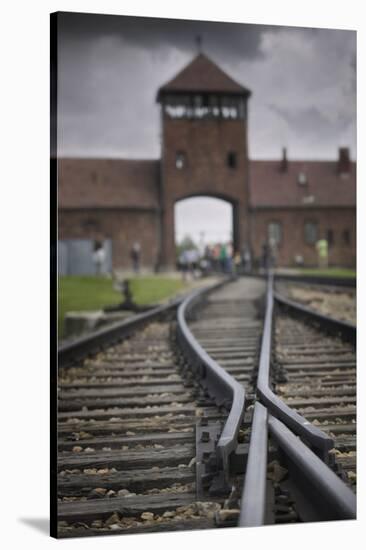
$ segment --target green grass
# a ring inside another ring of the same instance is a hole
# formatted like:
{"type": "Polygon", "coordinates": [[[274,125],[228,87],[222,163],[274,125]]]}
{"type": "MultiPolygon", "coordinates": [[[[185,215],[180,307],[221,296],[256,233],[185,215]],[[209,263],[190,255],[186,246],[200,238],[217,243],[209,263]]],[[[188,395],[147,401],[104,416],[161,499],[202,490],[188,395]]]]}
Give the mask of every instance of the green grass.
{"type": "Polygon", "coordinates": [[[307,275],[326,276],[333,277],[348,278],[346,277],[352,278],[356,277],[356,271],[352,269],[340,268],[329,268],[325,269],[315,268],[303,268],[296,271],[301,274],[307,275]]]}
{"type": "MultiPolygon", "coordinates": [[[[67,276],[59,278],[58,295],[58,325],[59,337],[62,338],[63,332],[63,323],[65,315],[68,311],[82,311],[99,310],[106,306],[120,303],[122,300],[122,294],[114,289],[112,280],[103,277],[83,276],[67,276]]],[[[144,276],[142,277],[132,277],[130,286],[134,301],[140,305],[149,305],[160,301],[173,295],[183,288],[184,284],[181,279],[175,279],[157,276],[144,276]]]]}

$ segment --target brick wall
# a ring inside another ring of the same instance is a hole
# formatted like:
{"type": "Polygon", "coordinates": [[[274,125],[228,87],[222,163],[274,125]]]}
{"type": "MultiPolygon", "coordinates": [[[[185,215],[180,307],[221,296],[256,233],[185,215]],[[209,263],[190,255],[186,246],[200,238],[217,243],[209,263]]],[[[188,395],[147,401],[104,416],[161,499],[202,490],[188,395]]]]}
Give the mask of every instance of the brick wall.
{"type": "Polygon", "coordinates": [[[248,169],[246,122],[238,120],[206,119],[202,120],[172,119],[164,118],[163,123],[162,187],[162,200],[164,212],[163,219],[164,223],[163,258],[163,264],[173,265],[175,256],[174,241],[174,204],[177,200],[196,195],[208,195],[228,200],[235,205],[234,211],[237,215],[238,229],[236,236],[236,246],[241,247],[248,238],[248,181],[247,177],[248,169]],[[176,152],[184,152],[186,159],[185,166],[179,170],[176,166],[176,152]],[[229,167],[227,163],[227,154],[233,151],[236,155],[236,168],[229,167]]]}
{"type": "Polygon", "coordinates": [[[159,227],[157,211],[111,210],[98,209],[82,210],[64,210],[60,209],[58,219],[59,239],[97,239],[112,238],[113,268],[131,268],[130,250],[135,240],[141,243],[141,266],[152,268],[156,264],[158,252],[158,231],[159,227]]]}
{"type": "Polygon", "coordinates": [[[257,210],[251,213],[252,244],[254,256],[258,258],[261,254],[261,248],[268,235],[268,223],[273,222],[281,222],[282,241],[278,247],[277,256],[277,264],[283,266],[294,266],[294,256],[298,254],[303,256],[305,266],[313,266],[317,264],[317,254],[314,245],[305,243],[304,224],[308,222],[317,222],[318,232],[318,238],[326,238],[327,230],[333,230],[334,242],[329,248],[329,265],[354,267],[356,263],[356,211],[352,208],[325,208],[321,209],[311,208],[307,209],[285,209],[257,210]],[[344,243],[342,232],[349,229],[350,237],[350,244],[344,243]]]}

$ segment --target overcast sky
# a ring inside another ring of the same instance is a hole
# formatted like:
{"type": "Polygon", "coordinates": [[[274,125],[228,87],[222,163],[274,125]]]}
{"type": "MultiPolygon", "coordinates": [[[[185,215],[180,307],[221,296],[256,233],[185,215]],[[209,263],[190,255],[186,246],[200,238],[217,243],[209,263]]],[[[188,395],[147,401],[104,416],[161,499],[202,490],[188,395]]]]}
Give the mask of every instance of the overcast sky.
{"type": "MultiPolygon", "coordinates": [[[[160,158],[159,105],[155,102],[158,88],[172,78],[198,54],[196,36],[202,36],[202,51],[238,82],[253,91],[249,103],[249,154],[252,159],[280,158],[282,146],[287,146],[289,159],[336,159],[338,146],[350,146],[352,159],[356,157],[356,33],[352,31],[207,22],[69,13],[60,15],[58,91],[59,107],[59,152],[60,156],[143,158],[160,158]]],[[[197,240],[203,230],[206,241],[230,239],[231,209],[228,204],[209,199],[183,202],[176,206],[176,233],[180,239],[188,232],[197,240]]]]}
{"type": "Polygon", "coordinates": [[[350,146],[352,158],[356,157],[356,33],[352,31],[207,22],[69,13],[60,15],[59,36],[59,152],[62,156],[151,158],[158,158],[160,154],[159,131],[159,107],[155,100],[157,89],[190,62],[197,53],[196,36],[201,34],[204,52],[238,82],[252,90],[252,96],[249,101],[249,153],[251,158],[279,158],[281,147],[287,145],[290,158],[334,159],[338,146],[350,146]]]}

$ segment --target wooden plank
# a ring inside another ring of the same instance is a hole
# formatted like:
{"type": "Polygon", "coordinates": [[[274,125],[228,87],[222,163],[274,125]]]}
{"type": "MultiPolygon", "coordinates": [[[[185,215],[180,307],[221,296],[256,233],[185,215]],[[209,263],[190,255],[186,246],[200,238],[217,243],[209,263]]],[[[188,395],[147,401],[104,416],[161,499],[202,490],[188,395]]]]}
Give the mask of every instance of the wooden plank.
{"type": "MultiPolygon", "coordinates": [[[[308,378],[316,378],[320,385],[324,381],[334,381],[336,380],[340,382],[347,383],[353,380],[356,374],[356,369],[344,370],[342,368],[342,372],[338,373],[337,372],[321,371],[317,371],[313,372],[309,371],[303,373],[294,371],[290,372],[287,371],[286,375],[289,382],[300,383],[308,378]]],[[[313,383],[313,379],[311,382],[313,383]]]]}
{"type": "MultiPolygon", "coordinates": [[[[101,378],[113,378],[111,383],[114,388],[116,383],[122,383],[124,388],[131,388],[148,386],[175,385],[182,382],[182,377],[177,374],[171,377],[163,378],[155,377],[154,374],[142,377],[125,376],[118,376],[114,378],[108,374],[103,374],[100,378],[98,374],[91,377],[96,379],[101,378]]],[[[97,386],[101,383],[96,381],[95,386],[97,386]]],[[[189,385],[185,385],[185,382],[183,382],[184,387],[189,387],[189,385]]]]}
{"type": "Polygon", "coordinates": [[[78,381],[66,383],[62,382],[60,386],[63,390],[76,389],[115,388],[119,383],[124,385],[122,387],[126,394],[131,393],[135,395],[140,394],[145,394],[145,392],[151,392],[160,391],[160,388],[166,388],[166,392],[175,392],[181,389],[186,389],[186,385],[180,380],[173,380],[171,381],[167,380],[161,385],[148,383],[136,384],[133,387],[130,383],[127,387],[125,384],[125,380],[121,379],[119,382],[118,376],[100,375],[94,375],[89,381],[81,382],[78,381]],[[91,380],[94,378],[101,378],[101,380],[91,380]]]}
{"type": "Polygon", "coordinates": [[[59,497],[70,496],[87,496],[95,488],[103,488],[116,491],[122,489],[126,489],[132,492],[144,492],[153,488],[164,488],[176,483],[184,485],[195,481],[195,474],[190,468],[176,468],[168,467],[158,471],[154,471],[150,469],[143,469],[128,471],[120,471],[101,475],[83,474],[66,474],[58,477],[58,482],[57,484],[59,497]]]}
{"type": "Polygon", "coordinates": [[[176,368],[167,370],[161,369],[155,369],[147,368],[145,369],[128,369],[114,370],[108,369],[101,371],[92,372],[87,378],[91,381],[93,380],[97,381],[99,378],[122,379],[134,379],[141,380],[148,376],[155,378],[160,378],[170,380],[175,380],[175,383],[180,382],[182,384],[183,380],[176,368]],[[175,378],[177,375],[179,378],[175,378]]]}
{"type": "Polygon", "coordinates": [[[73,453],[59,453],[58,458],[58,471],[75,469],[98,468],[110,468],[114,467],[119,469],[126,470],[145,468],[170,466],[177,466],[180,464],[188,464],[195,454],[195,447],[191,445],[182,445],[176,448],[160,449],[148,448],[140,451],[134,450],[124,451],[120,450],[73,453]]]}
{"type": "Polygon", "coordinates": [[[145,385],[147,386],[132,388],[116,387],[116,383],[112,385],[114,387],[106,388],[102,385],[97,385],[95,389],[66,390],[62,385],[59,398],[63,400],[76,398],[107,397],[122,397],[141,396],[145,395],[166,393],[173,394],[185,393],[187,391],[183,384],[153,386],[145,385]]]}
{"type": "Polygon", "coordinates": [[[174,359],[165,362],[161,361],[153,361],[147,357],[144,361],[134,363],[131,361],[124,360],[106,361],[99,365],[89,365],[88,367],[92,366],[93,368],[97,369],[101,368],[111,370],[111,371],[115,370],[128,369],[129,366],[131,370],[142,368],[148,368],[164,370],[170,369],[172,370],[176,369],[174,359]]]}
{"type": "Polygon", "coordinates": [[[311,388],[309,389],[305,388],[293,390],[289,390],[285,386],[285,391],[281,391],[277,392],[281,398],[298,397],[318,397],[325,396],[323,397],[340,396],[354,396],[356,392],[356,386],[351,386],[348,388],[342,388],[344,387],[336,388],[331,388],[321,389],[311,388]]]}
{"type": "Polygon", "coordinates": [[[338,358],[333,361],[326,357],[322,360],[317,356],[312,358],[297,360],[290,359],[288,360],[283,359],[279,360],[279,364],[283,365],[286,369],[295,368],[297,369],[302,368],[313,368],[326,369],[330,368],[334,369],[339,368],[351,368],[356,366],[355,358],[346,358],[342,359],[338,358]]]}
{"type": "Polygon", "coordinates": [[[205,346],[205,351],[210,354],[211,352],[214,353],[229,353],[232,351],[245,353],[247,352],[252,353],[257,351],[258,347],[258,345],[254,345],[246,346],[241,345],[233,346],[235,345],[227,346],[223,346],[222,344],[218,344],[216,345],[212,344],[209,346],[205,346]]]}
{"type": "Polygon", "coordinates": [[[212,529],[217,527],[214,518],[201,517],[186,519],[178,517],[168,521],[168,520],[150,523],[146,522],[142,523],[138,526],[134,526],[113,530],[109,528],[90,528],[81,526],[69,528],[60,527],[58,533],[59,538],[84,537],[90,536],[132,534],[162,532],[171,532],[185,530],[189,531],[194,530],[212,529]]]}
{"type": "Polygon", "coordinates": [[[96,373],[104,370],[107,371],[115,372],[116,370],[120,370],[127,373],[132,371],[139,373],[149,369],[155,371],[155,370],[160,371],[165,373],[170,371],[175,372],[177,371],[177,366],[173,362],[165,363],[152,363],[148,361],[140,364],[131,364],[120,361],[118,362],[106,362],[101,365],[97,365],[92,368],[88,368],[88,372],[94,372],[96,373]]]}
{"type": "Polygon", "coordinates": [[[326,397],[321,399],[292,399],[284,399],[287,405],[293,408],[300,408],[309,407],[320,408],[332,405],[351,404],[356,403],[356,396],[343,396],[334,398],[330,397],[326,397]]]}
{"type": "Polygon", "coordinates": [[[158,432],[176,429],[177,431],[194,427],[196,419],[189,416],[184,417],[163,415],[157,418],[153,417],[147,418],[122,420],[114,422],[107,420],[94,421],[84,420],[73,422],[60,423],[58,427],[58,435],[64,435],[71,434],[83,431],[96,435],[113,434],[124,434],[128,431],[146,434],[146,432],[153,433],[154,430],[158,432]]]}
{"type": "Polygon", "coordinates": [[[70,450],[75,446],[90,447],[99,448],[103,447],[120,448],[123,446],[127,445],[131,447],[142,444],[164,444],[164,446],[175,445],[182,442],[194,444],[194,428],[192,427],[192,432],[165,432],[155,433],[155,432],[139,435],[131,435],[123,437],[116,436],[110,437],[101,437],[89,439],[88,438],[68,440],[59,439],[58,446],[59,451],[70,450]]]}
{"type": "Polygon", "coordinates": [[[89,399],[59,400],[58,405],[58,409],[60,412],[73,411],[80,411],[83,407],[87,407],[90,410],[104,408],[117,407],[121,408],[128,407],[141,407],[151,405],[163,405],[175,403],[187,403],[192,401],[192,396],[178,395],[171,395],[173,396],[152,397],[128,398],[124,397],[107,399],[97,399],[99,398],[89,399]]]}
{"type": "Polygon", "coordinates": [[[344,347],[336,348],[323,348],[319,347],[315,349],[312,349],[311,343],[308,347],[302,350],[293,350],[286,348],[282,350],[282,346],[279,346],[280,349],[277,350],[277,357],[279,361],[285,360],[291,357],[304,357],[305,360],[308,356],[315,357],[321,357],[324,355],[329,358],[336,357],[337,359],[339,355],[344,355],[350,359],[356,359],[355,355],[351,349],[345,351],[344,347]]]}
{"type": "Polygon", "coordinates": [[[77,522],[90,522],[96,519],[109,518],[113,513],[117,513],[124,517],[131,516],[135,516],[140,517],[141,513],[148,511],[157,514],[170,510],[174,510],[181,506],[186,506],[195,501],[195,493],[165,493],[161,495],[150,495],[146,496],[106,498],[92,500],[72,502],[62,502],[58,503],[58,520],[77,522]]]}
{"type": "Polygon", "coordinates": [[[232,367],[236,366],[241,367],[252,366],[256,362],[256,358],[254,357],[248,357],[250,358],[236,359],[226,359],[220,360],[220,366],[225,367],[232,367]]]}
{"type": "Polygon", "coordinates": [[[195,416],[197,408],[193,403],[191,406],[186,405],[181,407],[168,406],[152,407],[154,406],[148,407],[119,409],[107,411],[97,410],[89,411],[67,412],[62,412],[58,414],[59,420],[66,420],[69,418],[92,418],[97,419],[115,417],[127,418],[129,417],[133,418],[140,417],[148,417],[157,415],[176,414],[183,414],[193,416],[195,416]]]}
{"type": "Polygon", "coordinates": [[[321,372],[328,371],[328,375],[333,375],[332,371],[339,371],[341,372],[351,370],[356,368],[355,363],[329,363],[319,364],[316,362],[307,364],[301,363],[294,363],[283,365],[281,362],[280,365],[284,367],[285,371],[291,374],[291,371],[302,372],[307,374],[313,372],[317,373],[321,372]]]}

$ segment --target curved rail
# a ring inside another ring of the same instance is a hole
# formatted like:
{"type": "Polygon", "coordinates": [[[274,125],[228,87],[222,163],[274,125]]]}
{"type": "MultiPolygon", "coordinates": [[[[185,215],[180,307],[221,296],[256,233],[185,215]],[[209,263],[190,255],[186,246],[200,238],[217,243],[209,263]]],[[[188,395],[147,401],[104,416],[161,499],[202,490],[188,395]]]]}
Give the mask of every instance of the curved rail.
{"type": "Polygon", "coordinates": [[[178,323],[177,330],[178,341],[186,358],[189,362],[190,367],[199,379],[201,384],[215,400],[218,405],[224,405],[230,412],[216,447],[217,457],[222,465],[226,482],[229,475],[229,456],[236,448],[238,444],[237,439],[245,408],[245,391],[242,385],[238,382],[215,361],[211,358],[194,337],[187,324],[187,317],[191,314],[198,303],[204,300],[208,293],[216,289],[227,281],[210,288],[198,291],[184,300],[179,307],[177,318],[178,323]]]}
{"type": "Polygon", "coordinates": [[[245,480],[243,488],[239,521],[238,525],[242,527],[251,527],[263,525],[265,520],[266,496],[267,449],[268,443],[268,412],[266,408],[257,401],[255,404],[247,466],[245,480]]]}
{"type": "Polygon", "coordinates": [[[95,353],[105,347],[114,343],[150,321],[175,310],[182,301],[184,297],[180,297],[170,302],[147,311],[133,316],[125,320],[116,322],[106,327],[104,327],[85,336],[81,337],[74,341],[60,346],[58,353],[58,367],[66,367],[73,363],[82,359],[93,353],[95,353]]]}
{"type": "Polygon", "coordinates": [[[305,492],[311,492],[316,505],[324,520],[333,520],[356,519],[356,496],[348,486],[281,422],[269,414],[268,424],[271,434],[284,452],[287,457],[289,467],[295,468],[301,475],[301,483],[305,492]]]}
{"type": "Polygon", "coordinates": [[[350,488],[334,474],[330,468],[289,429],[301,436],[325,455],[327,450],[333,447],[333,440],[301,416],[293,411],[273,393],[269,386],[269,374],[270,368],[273,306],[273,277],[271,272],[268,277],[265,320],[261,348],[257,386],[257,393],[263,405],[257,401],[255,405],[248,459],[242,495],[240,515],[238,525],[244,527],[257,526],[265,524],[266,492],[266,478],[268,429],[285,453],[300,479],[304,492],[313,491],[312,497],[319,504],[318,511],[324,519],[354,519],[356,515],[356,498],[350,488]],[[268,410],[274,414],[268,414],[268,410]]]}
{"type": "Polygon", "coordinates": [[[266,310],[259,365],[257,384],[257,393],[261,401],[269,410],[272,414],[283,422],[297,434],[305,438],[310,444],[324,453],[334,446],[333,440],[318,428],[312,425],[310,422],[287,406],[278,396],[274,394],[269,385],[269,381],[271,354],[272,322],[273,310],[273,275],[269,274],[268,278],[266,304],[266,310]]]}

